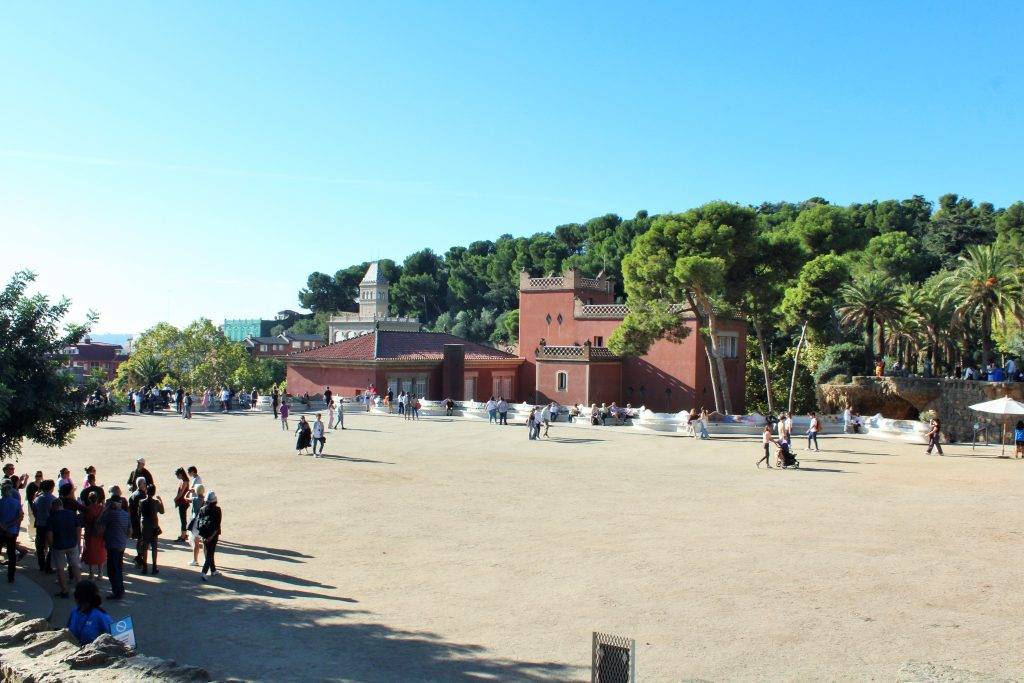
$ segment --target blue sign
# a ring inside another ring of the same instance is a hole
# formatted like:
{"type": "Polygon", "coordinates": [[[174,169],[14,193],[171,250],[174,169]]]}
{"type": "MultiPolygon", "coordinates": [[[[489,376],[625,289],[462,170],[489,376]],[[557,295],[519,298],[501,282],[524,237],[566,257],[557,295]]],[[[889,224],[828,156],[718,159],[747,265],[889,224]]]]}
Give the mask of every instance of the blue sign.
{"type": "Polygon", "coordinates": [[[132,649],[136,649],[136,642],[132,617],[128,616],[113,623],[111,629],[113,637],[132,649]]]}

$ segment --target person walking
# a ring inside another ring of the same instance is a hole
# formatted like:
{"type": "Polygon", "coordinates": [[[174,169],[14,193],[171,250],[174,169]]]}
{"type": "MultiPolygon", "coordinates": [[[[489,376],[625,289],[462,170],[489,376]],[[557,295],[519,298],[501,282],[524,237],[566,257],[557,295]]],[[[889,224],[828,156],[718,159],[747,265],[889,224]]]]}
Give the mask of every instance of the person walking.
{"type": "Polygon", "coordinates": [[[280,419],[283,431],[289,431],[288,418],[290,410],[289,404],[287,402],[283,402],[280,407],[280,419]]]}
{"type": "Polygon", "coordinates": [[[0,485],[0,537],[3,547],[6,552],[8,583],[14,583],[16,567],[18,556],[17,539],[24,514],[15,486],[9,479],[4,479],[0,485]]]}
{"type": "Polygon", "coordinates": [[[507,418],[509,408],[508,403],[503,397],[499,397],[496,406],[499,418],[498,425],[508,425],[507,418]]]}
{"type": "Polygon", "coordinates": [[[198,562],[198,554],[202,546],[202,542],[197,530],[197,526],[199,513],[205,503],[205,486],[200,483],[193,488],[189,493],[189,500],[192,512],[192,516],[188,526],[188,533],[192,546],[193,558],[189,565],[192,566],[200,566],[198,562]]]}
{"type": "Polygon", "coordinates": [[[184,406],[183,419],[192,419],[192,408],[194,400],[190,390],[186,392],[184,398],[184,406]]]}
{"type": "Polygon", "coordinates": [[[93,491],[88,494],[86,509],[82,517],[84,530],[84,549],[82,555],[82,564],[86,565],[89,575],[89,579],[98,579],[102,578],[103,565],[107,562],[104,533],[100,519],[104,511],[103,503],[99,494],[93,491]]]}
{"type": "Polygon", "coordinates": [[[258,410],[258,404],[259,394],[256,387],[254,385],[250,394],[250,410],[254,411],[258,410]]]}
{"type": "Polygon", "coordinates": [[[497,403],[492,395],[485,404],[485,408],[488,415],[488,423],[498,424],[497,403]]]}
{"type": "Polygon", "coordinates": [[[134,492],[137,487],[138,478],[143,478],[147,485],[151,485],[155,482],[153,476],[145,466],[146,462],[145,458],[137,458],[136,466],[129,476],[127,483],[130,492],[134,492]]]}
{"type": "Polygon", "coordinates": [[[113,621],[107,612],[100,607],[102,603],[98,587],[92,580],[83,580],[75,587],[74,598],[76,605],[69,615],[67,628],[83,646],[93,642],[102,634],[111,634],[113,621]]]}
{"type": "Polygon", "coordinates": [[[53,502],[48,522],[48,534],[52,560],[56,567],[60,590],[56,595],[61,598],[69,598],[68,588],[69,581],[76,582],[80,579],[79,549],[80,541],[78,516],[74,510],[65,509],[61,498],[53,502]]]}
{"type": "Polygon", "coordinates": [[[276,385],[272,388],[271,395],[271,400],[274,420],[278,419],[278,408],[280,404],[280,393],[276,385]]]}
{"type": "Polygon", "coordinates": [[[40,571],[45,574],[50,574],[54,572],[51,556],[51,546],[49,542],[48,523],[53,503],[57,500],[53,493],[55,486],[54,480],[43,480],[40,485],[40,491],[36,496],[32,503],[35,533],[35,548],[40,571]]]}
{"type": "Polygon", "coordinates": [[[333,398],[333,393],[330,387],[328,385],[323,393],[324,399],[325,404],[329,405],[333,398]]]}
{"type": "Polygon", "coordinates": [[[312,449],[314,458],[319,458],[323,453],[324,446],[326,441],[325,432],[325,427],[320,414],[316,414],[316,418],[311,427],[312,441],[312,449]],[[319,455],[318,453],[319,446],[319,455]]]}
{"type": "Polygon", "coordinates": [[[152,561],[151,574],[156,576],[159,572],[157,564],[158,546],[159,537],[162,532],[159,523],[159,515],[166,511],[161,497],[156,494],[156,486],[148,486],[146,494],[146,498],[140,502],[139,507],[140,524],[142,534],[141,557],[141,566],[143,575],[147,573],[147,552],[151,554],[152,561]]]}
{"type": "Polygon", "coordinates": [[[810,452],[812,441],[813,441],[815,453],[821,451],[818,445],[817,436],[820,430],[820,422],[814,411],[809,412],[810,422],[807,434],[807,448],[810,452]]]}
{"type": "Polygon", "coordinates": [[[533,441],[536,437],[535,432],[536,417],[537,411],[536,407],[532,407],[528,415],[526,420],[526,424],[528,428],[528,439],[533,441]]]}
{"type": "Polygon", "coordinates": [[[343,430],[345,429],[344,422],[344,399],[339,395],[334,402],[336,406],[334,429],[338,429],[339,427],[343,430]]]}
{"type": "Polygon", "coordinates": [[[419,414],[421,406],[421,401],[416,395],[412,395],[410,398],[412,417],[413,420],[419,420],[419,414]]]}
{"type": "Polygon", "coordinates": [[[311,442],[312,436],[310,426],[304,415],[300,417],[296,432],[297,436],[296,449],[298,455],[306,455],[305,450],[311,447],[311,442]]]}
{"type": "Polygon", "coordinates": [[[189,504],[187,497],[188,492],[192,487],[187,473],[184,468],[180,467],[175,471],[175,475],[178,480],[178,484],[174,499],[174,503],[178,513],[180,522],[180,533],[176,540],[179,543],[187,541],[186,527],[187,525],[187,515],[189,504]]]}
{"type": "Polygon", "coordinates": [[[107,576],[111,590],[108,599],[118,600],[122,598],[125,592],[123,579],[124,573],[123,563],[125,551],[129,544],[129,539],[131,532],[131,522],[130,517],[126,509],[126,501],[121,495],[120,487],[115,486],[110,489],[110,496],[101,519],[101,525],[103,529],[103,539],[106,552],[107,576]]]}
{"type": "Polygon", "coordinates": [[[327,427],[329,430],[333,430],[335,415],[335,404],[333,400],[328,404],[328,411],[329,417],[327,427]]]}
{"type": "Polygon", "coordinates": [[[546,404],[542,410],[540,416],[540,423],[543,424],[544,431],[542,436],[545,438],[549,438],[548,432],[552,416],[552,408],[553,404],[546,404]]]}
{"type": "Polygon", "coordinates": [[[709,419],[709,415],[706,409],[702,408],[698,420],[698,437],[703,440],[710,439],[710,435],[707,427],[709,419]]]}
{"type": "Polygon", "coordinates": [[[218,504],[218,500],[214,491],[210,491],[206,497],[206,502],[200,511],[197,523],[197,530],[202,540],[205,557],[204,565],[201,571],[201,580],[206,582],[206,575],[215,576],[219,575],[215,562],[215,550],[221,534],[222,518],[222,511],[218,504]]]}
{"type": "Polygon", "coordinates": [[[770,463],[770,450],[771,446],[775,441],[770,423],[766,423],[762,435],[763,455],[761,459],[757,461],[756,465],[759,469],[761,462],[764,462],[768,468],[772,467],[770,463]]]}
{"type": "Polygon", "coordinates": [[[940,442],[941,436],[941,425],[940,420],[936,418],[932,418],[930,421],[930,430],[926,436],[929,444],[925,454],[931,455],[933,448],[937,449],[938,456],[944,455],[940,442]]]}
{"type": "Polygon", "coordinates": [[[398,400],[398,414],[404,416],[407,398],[404,390],[399,393],[398,400]]]}

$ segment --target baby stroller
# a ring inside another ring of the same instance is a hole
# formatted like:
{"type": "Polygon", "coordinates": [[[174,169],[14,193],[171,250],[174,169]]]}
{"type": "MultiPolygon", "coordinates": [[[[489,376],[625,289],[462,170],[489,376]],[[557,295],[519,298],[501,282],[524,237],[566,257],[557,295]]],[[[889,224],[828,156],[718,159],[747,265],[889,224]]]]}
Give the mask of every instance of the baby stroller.
{"type": "Polygon", "coordinates": [[[780,440],[778,443],[779,448],[777,462],[777,467],[784,469],[790,467],[799,468],[800,464],[793,453],[788,442],[780,440]]]}

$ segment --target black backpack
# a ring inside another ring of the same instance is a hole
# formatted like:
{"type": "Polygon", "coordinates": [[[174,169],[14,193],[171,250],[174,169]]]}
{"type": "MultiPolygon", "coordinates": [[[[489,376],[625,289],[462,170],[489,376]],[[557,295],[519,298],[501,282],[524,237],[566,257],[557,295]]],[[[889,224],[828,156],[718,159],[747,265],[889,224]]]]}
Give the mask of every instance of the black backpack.
{"type": "Polygon", "coordinates": [[[214,521],[204,506],[200,511],[197,521],[196,530],[200,538],[208,538],[216,532],[214,521]]]}

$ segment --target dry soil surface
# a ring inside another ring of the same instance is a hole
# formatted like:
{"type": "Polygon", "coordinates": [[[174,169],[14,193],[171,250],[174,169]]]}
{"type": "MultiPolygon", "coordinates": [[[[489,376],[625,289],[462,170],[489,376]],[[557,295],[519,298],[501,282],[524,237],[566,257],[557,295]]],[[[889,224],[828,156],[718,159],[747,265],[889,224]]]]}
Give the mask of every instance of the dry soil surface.
{"type": "MultiPolygon", "coordinates": [[[[165,516],[161,575],[142,577],[128,570],[128,599],[109,608],[114,615],[132,614],[143,652],[206,667],[216,676],[261,680],[588,680],[591,634],[595,630],[636,638],[639,680],[893,680],[911,671],[979,672],[980,677],[1021,678],[1024,637],[1018,627],[1024,603],[1024,532],[1020,527],[1024,463],[965,446],[949,446],[945,457],[925,457],[923,448],[852,437],[821,438],[822,453],[799,452],[800,471],[758,470],[759,440],[736,438],[705,441],[633,433],[630,428],[555,427],[550,441],[528,442],[525,428],[439,418],[410,422],[393,417],[349,414],[347,431],[330,433],[325,459],[296,456],[293,437],[268,415],[119,417],[97,428],[84,429],[70,447],[58,451],[27,444],[17,471],[43,470],[51,478],[66,464],[80,482],[84,465],[96,465],[102,484],[124,484],[136,456],[144,455],[170,508],[176,467],[196,464],[224,508],[224,533],[218,564],[224,575],[202,584],[188,550],[171,542],[178,527],[173,510],[165,516]]],[[[27,574],[39,578],[31,557],[22,562],[27,574]]],[[[55,620],[66,618],[68,605],[59,600],[55,620]]]]}

